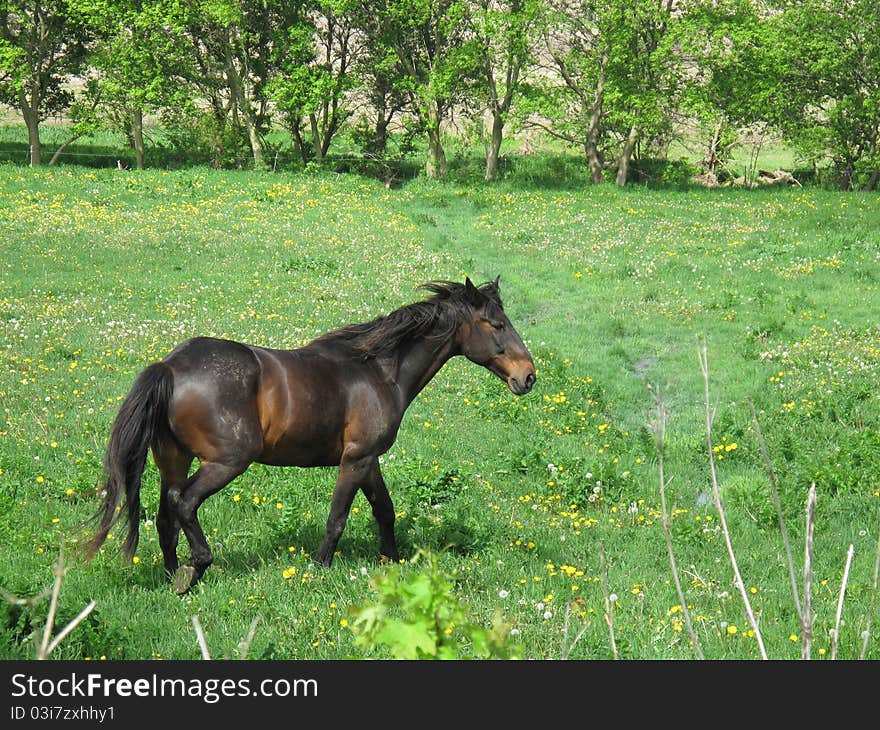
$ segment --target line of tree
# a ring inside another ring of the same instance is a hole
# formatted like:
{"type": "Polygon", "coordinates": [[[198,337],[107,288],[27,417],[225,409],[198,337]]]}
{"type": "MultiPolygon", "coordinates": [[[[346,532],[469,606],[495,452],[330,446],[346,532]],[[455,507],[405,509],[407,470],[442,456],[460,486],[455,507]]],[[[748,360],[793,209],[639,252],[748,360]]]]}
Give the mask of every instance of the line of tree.
{"type": "Polygon", "coordinates": [[[443,135],[452,120],[470,120],[485,142],[485,179],[497,177],[502,146],[511,129],[535,128],[582,151],[594,181],[611,178],[625,185],[634,158],[664,158],[683,120],[696,121],[706,140],[705,167],[712,173],[743,129],[781,136],[806,162],[832,166],[841,187],[877,188],[880,166],[880,0],[396,0],[0,0],[0,102],[17,109],[28,129],[31,165],[41,164],[40,122],[61,113],[72,122],[70,141],[99,127],[123,131],[135,152],[137,167],[145,165],[144,119],[159,119],[161,126],[194,136],[212,148],[218,161],[245,150],[257,168],[266,164],[266,135],[274,125],[286,127],[303,162],[323,160],[342,130],[348,130],[366,155],[382,159],[395,129],[427,141],[425,173],[441,179],[448,172],[443,135]]]}

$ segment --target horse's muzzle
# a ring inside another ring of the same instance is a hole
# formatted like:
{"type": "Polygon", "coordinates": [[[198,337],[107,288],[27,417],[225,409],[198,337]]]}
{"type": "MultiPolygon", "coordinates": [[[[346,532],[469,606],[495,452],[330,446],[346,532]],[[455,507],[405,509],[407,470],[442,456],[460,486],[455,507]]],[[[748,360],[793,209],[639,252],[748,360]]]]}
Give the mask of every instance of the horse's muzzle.
{"type": "Polygon", "coordinates": [[[524,395],[530,391],[536,381],[536,376],[534,372],[529,372],[523,376],[510,376],[508,379],[508,387],[515,395],[520,396],[524,395]]]}

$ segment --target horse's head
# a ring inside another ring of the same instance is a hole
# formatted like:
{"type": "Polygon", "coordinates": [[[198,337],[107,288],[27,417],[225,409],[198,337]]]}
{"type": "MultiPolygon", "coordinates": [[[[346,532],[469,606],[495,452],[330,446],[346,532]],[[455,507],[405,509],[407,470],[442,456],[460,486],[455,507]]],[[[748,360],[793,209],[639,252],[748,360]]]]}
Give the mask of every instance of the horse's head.
{"type": "Polygon", "coordinates": [[[498,279],[478,288],[467,278],[465,284],[465,297],[468,307],[468,315],[461,324],[459,331],[460,352],[470,360],[486,368],[505,381],[512,392],[519,396],[528,393],[536,381],[535,364],[521,338],[505,314],[498,290],[498,279]]]}

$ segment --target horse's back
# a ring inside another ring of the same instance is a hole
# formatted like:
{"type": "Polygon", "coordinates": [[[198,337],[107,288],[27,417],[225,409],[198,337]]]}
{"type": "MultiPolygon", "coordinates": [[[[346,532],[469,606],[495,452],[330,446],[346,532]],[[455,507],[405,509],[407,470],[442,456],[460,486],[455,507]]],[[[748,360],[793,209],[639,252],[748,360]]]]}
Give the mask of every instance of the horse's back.
{"type": "Polygon", "coordinates": [[[260,365],[252,350],[246,345],[234,341],[205,337],[197,337],[181,343],[163,361],[173,375],[173,394],[169,407],[169,425],[179,443],[202,460],[225,462],[231,460],[252,461],[261,448],[261,435],[256,400],[260,378],[260,365]]]}
{"type": "Polygon", "coordinates": [[[368,451],[381,453],[392,444],[401,416],[396,399],[373,367],[342,350],[325,344],[290,350],[278,350],[214,338],[200,337],[183,342],[163,360],[173,373],[174,391],[169,408],[169,424],[179,443],[201,459],[261,463],[292,466],[329,466],[339,464],[345,449],[361,446],[368,451]]]}

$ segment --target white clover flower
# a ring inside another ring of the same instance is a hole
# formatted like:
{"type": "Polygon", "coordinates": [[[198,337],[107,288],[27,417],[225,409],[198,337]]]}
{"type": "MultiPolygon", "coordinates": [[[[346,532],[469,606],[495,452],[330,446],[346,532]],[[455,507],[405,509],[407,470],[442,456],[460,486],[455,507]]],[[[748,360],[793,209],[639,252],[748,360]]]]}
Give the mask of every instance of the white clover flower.
{"type": "Polygon", "coordinates": [[[551,611],[548,610],[544,612],[543,617],[544,620],[548,620],[553,617],[551,616],[553,615],[551,611]]]}
{"type": "Polygon", "coordinates": [[[506,599],[509,595],[509,591],[503,589],[498,592],[499,597],[503,599],[506,599]]]}

